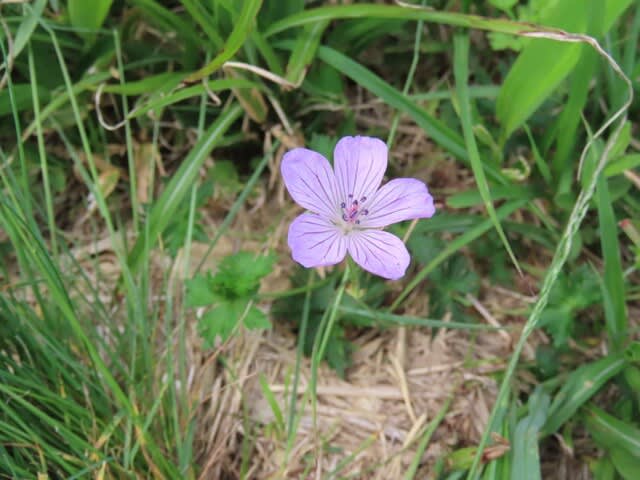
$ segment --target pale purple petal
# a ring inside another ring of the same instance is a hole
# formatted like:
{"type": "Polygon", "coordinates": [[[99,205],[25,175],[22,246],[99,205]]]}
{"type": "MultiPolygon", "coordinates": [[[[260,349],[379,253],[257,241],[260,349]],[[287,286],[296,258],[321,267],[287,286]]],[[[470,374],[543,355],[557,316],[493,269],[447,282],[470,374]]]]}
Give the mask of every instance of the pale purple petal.
{"type": "Polygon", "coordinates": [[[401,178],[393,180],[382,186],[366,206],[367,214],[360,217],[362,227],[382,227],[406,220],[431,217],[436,212],[432,196],[428,192],[427,186],[420,180],[409,178],[401,178]]]}
{"type": "Polygon", "coordinates": [[[288,244],[292,252],[293,259],[307,268],[312,267],[325,266],[337,264],[344,259],[347,249],[347,241],[340,229],[329,220],[319,215],[308,213],[304,213],[296,218],[290,225],[288,235],[288,244]]]}
{"type": "Polygon", "coordinates": [[[295,202],[312,212],[320,214],[328,218],[334,218],[339,215],[339,207],[338,190],[334,173],[327,159],[319,153],[303,148],[297,148],[287,152],[282,159],[281,172],[287,189],[295,202]]]}
{"type": "Polygon", "coordinates": [[[379,230],[360,230],[352,232],[349,238],[348,251],[356,263],[369,272],[387,279],[394,280],[401,278],[405,273],[410,261],[410,256],[403,242],[397,237],[390,233],[379,230]]]}
{"type": "Polygon", "coordinates": [[[347,203],[351,200],[356,200],[360,202],[363,198],[370,198],[380,185],[387,166],[387,158],[388,152],[386,144],[377,138],[358,136],[354,137],[344,137],[337,144],[334,151],[334,168],[338,186],[342,195],[342,201],[347,203]],[[353,195],[352,199],[349,195],[353,195]]]}

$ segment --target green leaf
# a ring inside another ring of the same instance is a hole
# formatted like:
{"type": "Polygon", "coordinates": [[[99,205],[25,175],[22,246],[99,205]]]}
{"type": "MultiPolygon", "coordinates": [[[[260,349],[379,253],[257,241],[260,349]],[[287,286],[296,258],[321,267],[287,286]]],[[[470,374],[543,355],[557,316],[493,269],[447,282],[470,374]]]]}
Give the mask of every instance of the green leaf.
{"type": "Polygon", "coordinates": [[[230,60],[243,45],[253,29],[258,13],[262,4],[262,0],[244,0],[243,7],[234,26],[233,30],[227,39],[223,48],[214,59],[205,66],[187,77],[185,81],[194,82],[210,75],[223,65],[226,61],[230,60]]]}
{"type": "Polygon", "coordinates": [[[196,275],[194,278],[185,281],[186,295],[185,303],[187,307],[195,307],[211,305],[220,299],[213,291],[212,277],[210,273],[196,275]]]}
{"type": "MultiPolygon", "coordinates": [[[[530,117],[533,112],[543,103],[575,67],[585,46],[580,44],[562,42],[546,39],[536,39],[527,45],[521,52],[506,78],[498,96],[496,107],[497,116],[502,125],[502,138],[503,142],[530,117]]],[[[541,19],[542,25],[560,28],[571,33],[583,33],[587,31],[590,11],[596,10],[601,0],[563,0],[556,2],[556,7],[541,19]]],[[[632,0],[615,0],[604,2],[603,32],[607,32],[615,21],[629,5],[632,0]]]]}
{"type": "Polygon", "coordinates": [[[226,298],[233,298],[250,296],[256,292],[259,286],[260,280],[271,272],[276,258],[273,254],[265,256],[257,255],[251,252],[242,251],[224,258],[218,267],[218,271],[213,280],[213,288],[220,294],[226,298]]]}
{"type": "Polygon", "coordinates": [[[597,437],[612,451],[616,449],[623,449],[640,461],[640,429],[607,413],[594,405],[590,405],[587,410],[585,421],[587,428],[595,437],[597,437]]]}
{"type": "Polygon", "coordinates": [[[297,85],[301,83],[304,78],[305,73],[314,58],[322,36],[329,23],[328,21],[322,21],[309,25],[305,26],[296,41],[296,44],[291,54],[287,67],[285,78],[292,83],[297,85]]]}
{"type": "Polygon", "coordinates": [[[469,37],[465,34],[455,34],[454,39],[454,73],[459,114],[463,130],[464,139],[473,173],[486,210],[493,223],[503,245],[516,269],[520,272],[520,267],[500,222],[497,217],[492,199],[483,164],[474,134],[472,123],[471,103],[468,85],[469,69],[469,37]]]}
{"type": "Polygon", "coordinates": [[[468,158],[463,141],[456,132],[418,106],[396,89],[370,70],[334,49],[321,45],[318,49],[318,58],[325,62],[374,94],[382,99],[391,106],[407,114],[422,128],[427,132],[434,141],[457,157],[463,159],[468,158]]]}
{"type": "Polygon", "coordinates": [[[256,330],[260,329],[262,330],[271,329],[272,326],[266,314],[256,307],[255,306],[251,306],[246,315],[243,322],[245,327],[250,330],[256,330]]]}
{"type": "Polygon", "coordinates": [[[214,346],[216,338],[220,337],[221,341],[226,341],[234,331],[246,310],[248,303],[247,299],[240,299],[236,300],[219,302],[215,307],[208,311],[198,320],[197,329],[199,334],[203,340],[203,344],[204,348],[210,348],[214,346]]]}
{"type": "Polygon", "coordinates": [[[613,354],[589,364],[582,366],[569,375],[556,395],[549,410],[549,416],[541,432],[545,435],[554,433],[568,420],[575,414],[580,407],[602,388],[607,381],[622,371],[626,364],[625,360],[622,355],[613,354]]]}
{"type": "Polygon", "coordinates": [[[540,429],[546,420],[550,403],[550,398],[548,394],[544,393],[542,389],[538,388],[532,395],[529,400],[529,413],[526,417],[519,421],[515,429],[512,442],[512,454],[513,458],[512,462],[511,477],[512,480],[536,480],[541,479],[540,462],[538,443],[538,434],[540,429]]]}
{"type": "Polygon", "coordinates": [[[630,363],[636,363],[634,364],[640,363],[640,342],[634,341],[625,349],[624,354],[625,359],[630,363]]]}
{"type": "MultiPolygon", "coordinates": [[[[101,27],[112,4],[113,0],[94,0],[90,1],[84,0],[68,0],[68,4],[69,16],[72,26],[79,29],[95,31],[101,27]]],[[[81,35],[85,35],[87,33],[81,32],[81,35]]]]}
{"type": "Polygon", "coordinates": [[[518,2],[518,0],[489,0],[489,3],[499,9],[505,10],[509,10],[515,6],[518,2]]]}
{"type": "MultiPolygon", "coordinates": [[[[506,140],[514,130],[521,126],[527,119],[557,87],[572,70],[579,60],[582,48],[580,44],[559,43],[553,40],[544,39],[540,40],[535,39],[523,49],[504,81],[496,102],[496,114],[502,126],[502,141],[506,140]]],[[[572,32],[584,32],[587,25],[587,16],[589,9],[585,5],[585,0],[564,0],[557,3],[556,7],[542,23],[549,26],[559,27],[572,32]]]]}
{"type": "Polygon", "coordinates": [[[609,455],[614,466],[618,473],[626,480],[637,480],[640,469],[640,458],[634,456],[624,449],[620,448],[609,448],[609,455]]]}
{"type": "MultiPolygon", "coordinates": [[[[30,84],[20,84],[13,84],[11,92],[7,89],[0,90],[0,116],[6,115],[12,112],[11,94],[13,95],[13,100],[15,104],[16,111],[19,112],[31,108],[33,104],[31,86],[30,84]]],[[[40,102],[44,103],[49,101],[50,97],[50,93],[48,89],[40,86],[37,89],[40,102]]]]}
{"type": "Polygon", "coordinates": [[[30,12],[22,18],[14,38],[13,43],[12,54],[13,58],[17,58],[27,44],[33,33],[42,15],[48,0],[37,0],[29,4],[24,5],[31,10],[30,12]]]}
{"type": "Polygon", "coordinates": [[[564,305],[556,308],[548,308],[540,315],[539,325],[544,328],[551,335],[553,339],[554,346],[557,347],[565,346],[572,333],[573,329],[574,317],[571,310],[568,306],[564,305]]]}
{"type": "Polygon", "coordinates": [[[611,307],[605,309],[605,319],[608,332],[610,345],[617,351],[621,348],[627,334],[627,316],[624,275],[622,265],[620,248],[618,238],[618,228],[606,178],[602,174],[597,181],[598,217],[599,217],[601,246],[604,262],[604,281],[602,285],[607,303],[611,307]]]}
{"type": "Polygon", "coordinates": [[[630,169],[637,168],[640,164],[640,154],[630,154],[618,158],[606,166],[604,170],[604,174],[609,177],[621,174],[630,169]]]}
{"type": "Polygon", "coordinates": [[[480,280],[478,275],[472,268],[467,258],[459,252],[448,259],[432,273],[431,278],[433,283],[439,289],[453,293],[477,293],[480,285],[480,280]]]}
{"type": "Polygon", "coordinates": [[[317,152],[323,155],[328,159],[332,159],[333,155],[333,151],[337,142],[337,138],[330,136],[313,132],[310,140],[308,143],[308,148],[317,152]]]}

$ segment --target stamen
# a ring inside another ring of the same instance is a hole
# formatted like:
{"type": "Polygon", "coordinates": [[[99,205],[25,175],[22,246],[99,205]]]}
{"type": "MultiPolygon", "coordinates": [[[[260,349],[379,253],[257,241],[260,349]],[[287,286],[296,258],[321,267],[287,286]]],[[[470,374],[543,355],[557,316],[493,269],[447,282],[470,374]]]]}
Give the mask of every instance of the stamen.
{"type": "Polygon", "coordinates": [[[354,198],[354,194],[348,194],[348,198],[349,202],[341,202],[340,207],[342,211],[342,220],[348,224],[354,225],[360,225],[361,222],[359,218],[362,215],[366,215],[369,213],[367,209],[360,210],[363,203],[366,202],[367,198],[366,196],[362,196],[360,200],[354,198]]]}

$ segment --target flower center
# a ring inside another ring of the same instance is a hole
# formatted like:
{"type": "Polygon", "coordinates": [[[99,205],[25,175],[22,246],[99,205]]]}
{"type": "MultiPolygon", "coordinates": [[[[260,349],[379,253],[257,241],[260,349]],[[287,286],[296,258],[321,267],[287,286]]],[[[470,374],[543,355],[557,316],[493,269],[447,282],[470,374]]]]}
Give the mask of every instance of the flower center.
{"type": "Polygon", "coordinates": [[[342,220],[346,222],[347,226],[358,225],[360,224],[359,216],[365,216],[369,213],[367,209],[361,208],[368,198],[364,196],[359,200],[353,198],[354,194],[348,194],[348,202],[342,202],[340,206],[342,211],[342,220]]]}

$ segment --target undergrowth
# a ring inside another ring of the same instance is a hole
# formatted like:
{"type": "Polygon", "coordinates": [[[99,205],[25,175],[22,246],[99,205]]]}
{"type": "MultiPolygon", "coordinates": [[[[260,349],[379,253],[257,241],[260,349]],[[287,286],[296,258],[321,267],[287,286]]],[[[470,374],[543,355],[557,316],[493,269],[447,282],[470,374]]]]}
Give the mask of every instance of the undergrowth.
{"type": "MultiPolygon", "coordinates": [[[[403,478],[544,478],[568,451],[598,479],[634,478],[640,470],[640,347],[638,343],[640,240],[638,105],[640,7],[630,0],[534,0],[397,3],[273,1],[37,0],[2,4],[0,257],[0,475],[5,478],[190,478],[253,478],[254,436],[272,436],[287,443],[278,476],[292,475],[286,462],[295,446],[305,405],[311,404],[315,422],[319,365],[323,359],[347,382],[358,335],[401,329],[519,332],[508,363],[492,376],[500,388],[482,438],[476,445],[452,444],[435,460],[424,455],[449,407],[449,400],[406,448],[414,460],[403,468],[403,478]],[[416,176],[426,181],[438,204],[435,217],[391,229],[405,239],[413,258],[405,279],[391,283],[351,267],[307,271],[289,261],[285,238],[293,203],[283,195],[278,163],[287,149],[303,145],[330,157],[340,136],[364,133],[388,141],[391,176],[416,176]],[[261,376],[261,393],[276,419],[268,428],[252,423],[243,391],[243,436],[234,455],[212,466],[216,452],[199,429],[201,406],[210,401],[193,394],[194,350],[234,379],[237,373],[227,358],[229,342],[245,332],[284,329],[298,334],[295,369],[289,373],[284,405],[261,376]],[[487,325],[477,306],[482,296],[509,289],[529,302],[507,313],[508,325],[487,325]],[[532,333],[536,338],[534,360],[519,357],[532,333]],[[300,370],[306,355],[312,358],[307,386],[303,389],[300,370]]],[[[331,471],[318,470],[321,439],[317,457],[306,458],[308,471],[336,479],[357,457],[346,453],[331,471]]]]}

